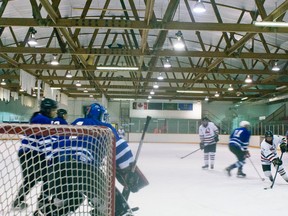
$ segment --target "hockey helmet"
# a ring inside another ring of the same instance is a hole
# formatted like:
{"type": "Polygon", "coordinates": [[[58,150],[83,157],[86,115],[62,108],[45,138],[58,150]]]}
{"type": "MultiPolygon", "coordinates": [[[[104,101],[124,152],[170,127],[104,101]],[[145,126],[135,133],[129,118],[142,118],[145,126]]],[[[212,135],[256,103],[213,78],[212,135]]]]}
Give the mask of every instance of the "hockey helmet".
{"type": "Polygon", "coordinates": [[[51,112],[53,109],[57,109],[58,108],[58,104],[57,101],[54,100],[49,98],[45,98],[45,99],[41,101],[40,108],[40,113],[41,113],[46,116],[51,116],[51,112]]]}
{"type": "Polygon", "coordinates": [[[241,121],[239,124],[240,127],[246,127],[250,126],[250,123],[247,121],[241,121]]]}
{"type": "Polygon", "coordinates": [[[101,105],[97,103],[94,103],[90,105],[87,110],[86,115],[87,118],[91,118],[97,120],[102,121],[103,114],[105,113],[106,109],[101,105]]]}
{"type": "Polygon", "coordinates": [[[268,137],[273,137],[273,132],[271,131],[266,131],[265,134],[265,138],[268,137]]]}
{"type": "Polygon", "coordinates": [[[57,112],[57,117],[62,118],[63,118],[64,115],[67,114],[67,110],[63,109],[58,109],[57,112]]]}

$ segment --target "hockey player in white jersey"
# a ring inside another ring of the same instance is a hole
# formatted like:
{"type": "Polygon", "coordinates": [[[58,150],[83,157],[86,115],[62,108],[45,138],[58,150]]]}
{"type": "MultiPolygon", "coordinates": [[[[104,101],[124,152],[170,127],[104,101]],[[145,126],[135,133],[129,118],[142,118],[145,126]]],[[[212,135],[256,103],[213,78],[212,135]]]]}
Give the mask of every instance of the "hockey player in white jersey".
{"type": "Polygon", "coordinates": [[[200,146],[201,150],[205,149],[204,150],[204,166],[201,167],[204,169],[208,169],[209,165],[209,158],[210,160],[210,168],[213,169],[214,169],[214,165],[216,149],[216,145],[219,140],[218,135],[219,131],[216,125],[212,122],[211,123],[207,117],[205,117],[202,119],[202,123],[199,128],[200,146]]]}
{"type": "Polygon", "coordinates": [[[278,157],[277,152],[277,148],[279,145],[282,153],[283,153],[287,151],[287,142],[285,136],[273,135],[272,131],[266,131],[265,134],[265,138],[261,143],[261,157],[262,169],[264,173],[265,176],[269,178],[269,180],[273,182],[273,178],[271,172],[271,164],[272,162],[276,169],[278,165],[279,167],[278,172],[285,181],[288,182],[288,177],[285,170],[282,165],[282,160],[278,157]]]}

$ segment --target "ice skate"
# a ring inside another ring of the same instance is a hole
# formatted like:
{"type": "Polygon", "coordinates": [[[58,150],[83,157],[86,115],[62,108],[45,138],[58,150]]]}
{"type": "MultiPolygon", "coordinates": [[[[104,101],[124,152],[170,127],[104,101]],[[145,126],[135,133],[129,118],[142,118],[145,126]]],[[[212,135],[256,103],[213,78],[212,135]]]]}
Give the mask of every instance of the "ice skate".
{"type": "Polygon", "coordinates": [[[214,169],[214,165],[210,165],[210,169],[214,169]]]}
{"type": "Polygon", "coordinates": [[[225,170],[225,171],[230,178],[231,175],[231,171],[230,167],[227,167],[225,170]]]}
{"type": "Polygon", "coordinates": [[[203,168],[201,169],[208,169],[209,165],[205,165],[201,167],[203,168]]]}
{"type": "Polygon", "coordinates": [[[243,170],[239,169],[237,173],[237,177],[241,178],[245,178],[246,176],[246,174],[241,171],[243,170]]]}

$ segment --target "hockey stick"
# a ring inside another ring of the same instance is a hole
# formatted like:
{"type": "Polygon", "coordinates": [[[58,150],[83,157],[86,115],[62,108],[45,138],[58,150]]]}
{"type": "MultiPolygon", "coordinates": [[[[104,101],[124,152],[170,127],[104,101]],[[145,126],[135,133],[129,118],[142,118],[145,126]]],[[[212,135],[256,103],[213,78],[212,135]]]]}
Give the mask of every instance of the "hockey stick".
{"type": "MultiPolygon", "coordinates": [[[[265,189],[263,190],[272,189],[273,188],[277,175],[280,165],[278,165],[276,169],[275,175],[274,176],[273,181],[270,187],[263,188],[265,189]]],[[[280,156],[280,161],[282,159],[283,153],[283,151],[280,156]]]]}
{"type": "MultiPolygon", "coordinates": [[[[134,162],[131,169],[131,172],[134,173],[137,166],[136,167],[138,159],[143,145],[144,137],[148,128],[151,118],[150,116],[147,116],[145,124],[140,141],[136,154],[134,162]]],[[[124,197],[127,201],[130,193],[130,192],[129,188],[125,187],[124,188],[122,192],[123,197],[124,197]]]]}
{"type": "Polygon", "coordinates": [[[259,177],[262,181],[265,181],[265,178],[262,178],[260,174],[256,168],[254,164],[250,158],[249,156],[249,160],[257,173],[259,177]]]}
{"type": "Polygon", "coordinates": [[[202,149],[200,148],[198,149],[197,149],[184,156],[181,157],[181,159],[185,158],[190,155],[202,149]]]}

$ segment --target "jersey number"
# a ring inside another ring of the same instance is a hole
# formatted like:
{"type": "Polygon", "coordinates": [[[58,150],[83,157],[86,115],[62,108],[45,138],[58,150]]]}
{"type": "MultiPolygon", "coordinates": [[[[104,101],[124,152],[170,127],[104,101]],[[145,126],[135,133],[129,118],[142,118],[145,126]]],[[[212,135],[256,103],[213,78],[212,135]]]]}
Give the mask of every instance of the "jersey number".
{"type": "Polygon", "coordinates": [[[232,135],[235,137],[240,137],[242,132],[244,131],[242,130],[235,130],[234,134],[232,135]]]}

